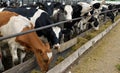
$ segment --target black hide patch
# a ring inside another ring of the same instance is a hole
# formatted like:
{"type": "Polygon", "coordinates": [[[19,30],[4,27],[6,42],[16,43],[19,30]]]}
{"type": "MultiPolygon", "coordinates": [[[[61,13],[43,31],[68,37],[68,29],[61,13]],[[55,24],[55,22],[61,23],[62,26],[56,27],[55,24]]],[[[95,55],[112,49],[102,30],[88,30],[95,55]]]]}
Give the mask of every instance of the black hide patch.
{"type": "Polygon", "coordinates": [[[8,11],[15,12],[19,14],[28,18],[33,16],[34,14],[37,10],[38,9],[32,8],[28,9],[24,8],[5,8],[4,11],[8,11]]]}
{"type": "Polygon", "coordinates": [[[100,7],[100,3],[95,3],[94,5],[93,3],[93,8],[98,9],[100,7]]]}

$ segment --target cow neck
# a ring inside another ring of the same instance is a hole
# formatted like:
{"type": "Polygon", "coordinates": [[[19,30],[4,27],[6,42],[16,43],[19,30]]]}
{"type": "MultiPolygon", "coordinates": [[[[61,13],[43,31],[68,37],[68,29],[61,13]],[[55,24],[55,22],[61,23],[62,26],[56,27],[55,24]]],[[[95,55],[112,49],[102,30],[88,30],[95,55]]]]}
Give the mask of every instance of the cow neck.
{"type": "MultiPolygon", "coordinates": [[[[37,32],[33,32],[23,35],[19,36],[16,38],[18,42],[20,42],[22,45],[30,47],[29,48],[27,49],[31,50],[33,49],[28,49],[31,47],[32,48],[39,50],[44,53],[46,48],[44,44],[39,38],[36,33],[37,32]],[[23,45],[23,43],[24,43],[24,44],[23,45]]],[[[30,30],[32,28],[26,27],[25,27],[22,32],[30,30]]]]}

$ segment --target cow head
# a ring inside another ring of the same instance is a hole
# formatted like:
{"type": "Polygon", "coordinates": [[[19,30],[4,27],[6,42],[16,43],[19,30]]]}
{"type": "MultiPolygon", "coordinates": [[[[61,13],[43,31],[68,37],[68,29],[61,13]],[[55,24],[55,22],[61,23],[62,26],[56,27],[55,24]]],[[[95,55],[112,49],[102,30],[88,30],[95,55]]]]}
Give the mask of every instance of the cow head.
{"type": "Polygon", "coordinates": [[[53,32],[51,36],[52,39],[53,37],[52,45],[53,43],[53,48],[60,49],[60,39],[62,35],[61,28],[57,26],[53,27],[52,28],[53,32]],[[52,35],[53,35],[53,36],[52,37],[52,35]]]}
{"type": "Polygon", "coordinates": [[[64,10],[65,21],[66,20],[71,20],[72,18],[73,9],[71,5],[65,5],[64,10]]]}
{"type": "Polygon", "coordinates": [[[60,3],[56,3],[54,6],[54,8],[52,16],[55,20],[57,22],[65,20],[71,20],[72,18],[73,9],[71,5],[63,5],[60,3]]]}
{"type": "Polygon", "coordinates": [[[93,7],[89,4],[84,2],[78,2],[78,5],[80,5],[82,9],[81,8],[80,14],[81,12],[80,16],[82,16],[86,13],[90,11],[92,8],[93,7]]]}

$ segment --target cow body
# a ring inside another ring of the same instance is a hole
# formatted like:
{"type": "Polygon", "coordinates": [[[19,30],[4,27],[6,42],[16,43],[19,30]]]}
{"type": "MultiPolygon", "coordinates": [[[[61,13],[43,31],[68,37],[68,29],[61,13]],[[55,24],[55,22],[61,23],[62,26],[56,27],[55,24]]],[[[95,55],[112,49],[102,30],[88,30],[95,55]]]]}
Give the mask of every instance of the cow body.
{"type": "Polygon", "coordinates": [[[104,5],[102,5],[101,8],[101,12],[103,12],[108,11],[110,11],[109,12],[104,13],[100,13],[103,14],[105,16],[109,17],[111,20],[113,24],[114,20],[115,17],[112,11],[111,11],[108,10],[110,10],[112,9],[108,7],[110,6],[104,5]]]}
{"type": "MultiPolygon", "coordinates": [[[[10,49],[12,56],[13,63],[15,63],[18,59],[17,53],[17,49],[19,48],[23,50],[32,50],[30,51],[34,52],[35,55],[39,65],[40,66],[42,71],[46,71],[48,70],[48,66],[51,58],[52,57],[52,53],[48,44],[44,45],[46,44],[43,44],[41,40],[40,40],[35,32],[31,32],[33,33],[29,33],[24,35],[19,36],[4,40],[4,42],[8,42],[9,46],[11,47],[10,49]]],[[[0,31],[2,36],[6,36],[11,35],[22,32],[27,31],[33,29],[33,24],[31,24],[29,20],[26,18],[13,12],[5,11],[1,12],[0,13],[0,31]]]]}
{"type": "Polygon", "coordinates": [[[114,19],[115,17],[112,11],[108,11],[111,10],[112,10],[112,6],[106,5],[101,3],[95,2],[91,2],[92,7],[93,5],[94,10],[97,14],[96,18],[100,18],[97,16],[99,16],[103,15],[105,20],[105,16],[109,17],[113,23],[114,21],[114,19]],[[107,11],[109,12],[104,12],[107,11]]]}
{"type": "Polygon", "coordinates": [[[66,29],[67,30],[71,33],[71,32],[76,34],[73,35],[76,35],[80,33],[80,32],[83,28],[82,27],[83,25],[86,21],[84,17],[82,16],[86,15],[86,12],[88,16],[90,14],[88,13],[91,9],[91,7],[88,3],[82,2],[78,2],[77,4],[73,4],[72,6],[73,10],[72,15],[73,20],[75,18],[83,17],[83,19],[75,20],[71,22],[65,23],[64,26],[66,29]]]}
{"type": "MultiPolygon", "coordinates": [[[[4,8],[6,9],[1,9],[1,11],[8,11],[15,12],[21,15],[26,17],[31,20],[32,23],[36,25],[32,25],[36,28],[44,26],[49,25],[53,23],[48,14],[44,11],[40,9],[32,8],[4,8]]],[[[52,28],[45,29],[40,31],[36,31],[39,36],[44,35],[42,36],[46,37],[53,47],[58,48],[60,48],[59,41],[59,39],[60,37],[56,35],[59,35],[61,30],[58,28],[59,30],[58,32],[57,29],[50,27],[52,28]]]]}

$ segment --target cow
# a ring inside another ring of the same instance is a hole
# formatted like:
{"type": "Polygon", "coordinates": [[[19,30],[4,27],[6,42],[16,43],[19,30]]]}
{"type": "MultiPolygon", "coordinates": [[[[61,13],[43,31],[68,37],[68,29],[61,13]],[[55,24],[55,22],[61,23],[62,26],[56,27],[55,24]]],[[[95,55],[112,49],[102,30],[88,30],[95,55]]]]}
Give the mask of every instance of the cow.
{"type": "Polygon", "coordinates": [[[68,4],[64,5],[61,5],[63,4],[58,2],[54,4],[53,13],[52,12],[52,17],[54,20],[54,22],[59,22],[65,20],[71,20],[72,19],[72,15],[73,11],[72,5],[68,4]]]}
{"type": "MultiPolygon", "coordinates": [[[[62,21],[66,21],[67,20],[69,22],[73,22],[71,21],[72,17],[73,9],[72,5],[68,4],[62,5],[64,4],[58,2],[54,4],[53,12],[52,16],[51,16],[54,22],[54,23],[62,21]]],[[[66,40],[66,35],[70,34],[69,33],[69,32],[67,29],[66,31],[65,24],[67,25],[66,23],[64,23],[58,26],[59,27],[60,27],[62,31],[62,33],[61,42],[65,42],[66,40]]],[[[68,27],[69,25],[68,23],[68,27]]],[[[68,37],[67,36],[67,38],[68,38],[68,37]]]]}
{"type": "Polygon", "coordinates": [[[94,11],[95,12],[100,13],[96,15],[96,18],[99,18],[99,16],[104,15],[104,20],[106,15],[108,17],[110,18],[113,23],[114,21],[114,19],[115,17],[112,11],[108,11],[111,10],[112,10],[111,4],[110,6],[108,5],[103,4],[98,2],[91,2],[92,7],[93,5],[94,11]],[[104,12],[107,11],[109,12],[104,12]]]}
{"type": "MultiPolygon", "coordinates": [[[[10,49],[12,56],[12,60],[14,64],[18,61],[17,50],[18,48],[22,50],[27,50],[25,51],[29,50],[33,52],[34,53],[37,60],[38,64],[43,72],[46,72],[48,69],[48,67],[52,59],[52,54],[49,43],[44,43],[41,41],[36,33],[37,32],[32,32],[30,33],[14,37],[4,40],[3,41],[3,42],[7,42],[11,48],[10,49]]],[[[33,25],[27,18],[20,15],[14,12],[6,11],[2,11],[4,12],[0,12],[0,30],[1,34],[0,35],[4,36],[2,37],[12,35],[18,33],[28,31],[34,29],[33,25]]]]}
{"type": "MultiPolygon", "coordinates": [[[[87,12],[89,16],[89,13],[88,12],[93,8],[90,6],[91,5],[85,2],[78,2],[77,4],[73,4],[72,6],[73,10],[72,15],[72,19],[82,17],[85,15],[86,15],[87,12]]],[[[66,29],[70,34],[67,36],[67,39],[69,35],[70,37],[69,38],[69,39],[72,37],[70,36],[71,34],[72,33],[75,35],[79,34],[80,29],[79,31],[78,28],[79,30],[79,24],[78,24],[80,20],[81,22],[81,19],[77,20],[75,20],[71,22],[66,23],[64,24],[64,28],[66,28],[66,29]],[[76,33],[77,33],[78,34],[76,34],[76,33]]],[[[80,23],[80,25],[81,25],[81,24],[80,23]]]]}
{"type": "MultiPolygon", "coordinates": [[[[0,11],[8,11],[15,12],[19,14],[28,18],[29,20],[30,18],[30,21],[34,24],[36,25],[32,25],[36,28],[48,25],[52,24],[53,22],[48,14],[48,13],[41,9],[31,8],[2,8],[0,11]]],[[[56,26],[54,27],[50,27],[50,28],[38,31],[36,31],[38,36],[40,36],[41,38],[42,35],[47,38],[49,42],[50,42],[52,47],[58,49],[60,49],[60,46],[59,41],[61,37],[60,38],[61,34],[61,29],[56,26]]]]}
{"type": "Polygon", "coordinates": [[[7,7],[7,3],[5,1],[1,1],[0,3],[0,7],[7,7]]]}
{"type": "Polygon", "coordinates": [[[113,11],[115,17],[116,16],[119,14],[120,10],[120,4],[109,4],[108,8],[109,10],[113,10],[112,13],[113,11]]]}
{"type": "Polygon", "coordinates": [[[111,19],[112,23],[114,23],[115,16],[114,15],[112,11],[108,11],[112,9],[111,8],[109,5],[102,5],[101,8],[102,6],[101,11],[102,12],[107,11],[109,12],[104,13],[100,13],[104,15],[105,15],[111,19]]]}
{"type": "MultiPolygon", "coordinates": [[[[58,2],[52,2],[48,1],[46,2],[45,2],[43,7],[45,11],[49,14],[54,23],[56,23],[62,21],[68,20],[68,21],[72,19],[72,14],[73,10],[72,5],[68,4],[64,5],[62,3],[58,2]]],[[[56,27],[60,29],[61,29],[62,36],[59,37],[61,37],[60,42],[60,43],[64,41],[61,40],[64,39],[64,34],[63,36],[64,32],[63,34],[64,30],[64,25],[62,24],[57,26],[56,27]]]]}

